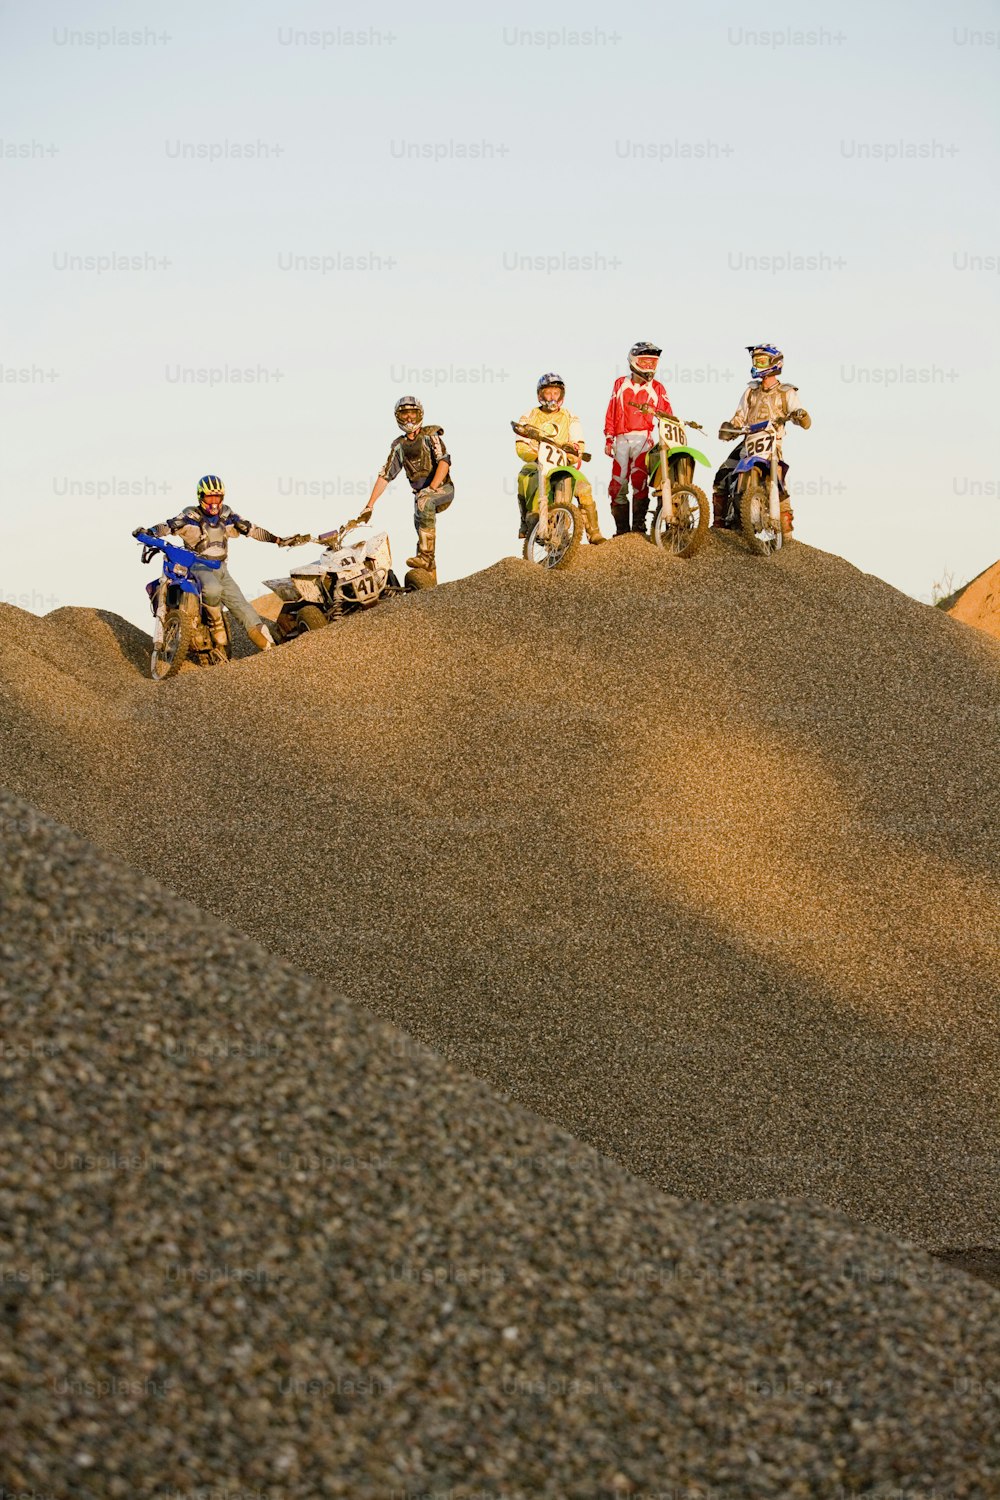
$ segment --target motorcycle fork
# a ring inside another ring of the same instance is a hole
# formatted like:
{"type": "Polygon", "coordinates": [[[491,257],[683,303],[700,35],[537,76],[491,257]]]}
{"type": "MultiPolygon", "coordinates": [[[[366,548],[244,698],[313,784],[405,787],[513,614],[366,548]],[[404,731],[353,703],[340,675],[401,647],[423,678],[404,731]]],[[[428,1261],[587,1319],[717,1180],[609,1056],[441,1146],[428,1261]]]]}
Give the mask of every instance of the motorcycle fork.
{"type": "Polygon", "coordinates": [[[668,458],[667,445],[660,443],[661,465],[661,512],[667,524],[672,524],[674,519],[671,482],[668,458]]]}
{"type": "Polygon", "coordinates": [[[776,439],[772,448],[770,472],[769,501],[769,516],[773,525],[777,526],[780,536],[780,488],[778,476],[780,471],[780,456],[776,439]]]}
{"type": "Polygon", "coordinates": [[[539,539],[544,542],[548,535],[548,496],[549,470],[543,471],[539,464],[538,489],[539,512],[538,529],[539,539]]]}

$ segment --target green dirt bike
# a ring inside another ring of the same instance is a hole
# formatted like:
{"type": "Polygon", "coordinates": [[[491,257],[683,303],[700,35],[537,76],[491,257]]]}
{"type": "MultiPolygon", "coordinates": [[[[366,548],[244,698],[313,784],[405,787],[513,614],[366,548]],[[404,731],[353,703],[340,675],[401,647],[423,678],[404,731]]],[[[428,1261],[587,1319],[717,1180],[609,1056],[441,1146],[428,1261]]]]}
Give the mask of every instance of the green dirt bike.
{"type": "Polygon", "coordinates": [[[517,436],[538,444],[537,471],[518,475],[518,493],[525,506],[526,533],[522,555],[526,560],[550,568],[567,568],[579,545],[584,529],[584,519],[576,495],[577,482],[584,477],[575,462],[587,462],[592,455],[578,452],[554,442],[555,423],[551,435],[536,427],[512,422],[511,427],[517,436]]]}
{"type": "MultiPolygon", "coordinates": [[[[678,418],[665,414],[643,403],[637,409],[655,416],[657,443],[646,456],[650,487],[657,499],[651,525],[651,536],[656,546],[678,557],[690,557],[700,549],[708,534],[710,519],[708,502],[704,492],[694,485],[695,462],[711,467],[705,455],[687,444],[685,425],[678,418]]],[[[705,430],[697,422],[688,421],[686,425],[699,431],[705,430]]]]}

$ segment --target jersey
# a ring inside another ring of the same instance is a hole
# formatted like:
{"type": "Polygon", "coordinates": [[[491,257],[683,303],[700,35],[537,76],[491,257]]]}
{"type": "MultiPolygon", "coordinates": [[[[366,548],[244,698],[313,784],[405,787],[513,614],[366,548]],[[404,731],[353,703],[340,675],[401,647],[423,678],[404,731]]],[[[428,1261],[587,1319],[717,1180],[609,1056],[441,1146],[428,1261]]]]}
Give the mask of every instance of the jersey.
{"type": "Polygon", "coordinates": [[[640,404],[653,406],[657,412],[673,416],[672,408],[664,386],[656,380],[640,383],[630,377],[622,376],[615,381],[606,414],[604,427],[605,437],[611,439],[633,431],[652,432],[653,414],[637,410],[640,404]]]}

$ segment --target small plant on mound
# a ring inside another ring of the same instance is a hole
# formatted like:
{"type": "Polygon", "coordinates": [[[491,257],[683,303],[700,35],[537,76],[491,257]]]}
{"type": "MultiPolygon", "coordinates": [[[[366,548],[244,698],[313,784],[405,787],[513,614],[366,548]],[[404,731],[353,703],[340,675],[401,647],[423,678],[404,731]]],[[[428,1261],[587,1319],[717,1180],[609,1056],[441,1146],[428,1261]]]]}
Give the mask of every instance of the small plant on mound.
{"type": "Polygon", "coordinates": [[[954,571],[946,568],[939,579],[933,582],[931,588],[931,603],[934,608],[948,609],[953,602],[956,596],[962,590],[954,588],[954,571]]]}

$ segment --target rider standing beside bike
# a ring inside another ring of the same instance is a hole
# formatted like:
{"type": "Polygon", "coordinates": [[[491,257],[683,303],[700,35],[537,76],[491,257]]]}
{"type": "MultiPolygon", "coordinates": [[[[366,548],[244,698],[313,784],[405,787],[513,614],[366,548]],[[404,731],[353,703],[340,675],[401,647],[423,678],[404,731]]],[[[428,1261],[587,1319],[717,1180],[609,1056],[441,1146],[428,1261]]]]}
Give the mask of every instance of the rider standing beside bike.
{"type": "MultiPolygon", "coordinates": [[[[811,427],[811,417],[797,400],[798,387],[778,381],[783,365],[783,353],[773,344],[745,346],[751,355],[751,381],[745,390],[732,420],[720,427],[719,436],[724,442],[735,435],[733,429],[743,430],[752,425],[786,417],[804,429],[811,427]]],[[[726,458],[716,473],[713,483],[713,529],[725,529],[728,501],[727,490],[733,470],[739,461],[743,446],[742,440],[726,458]]],[[[786,537],[792,534],[793,513],[787,494],[781,497],[781,534],[786,537]]]]}
{"type": "Polygon", "coordinates": [[[210,617],[213,641],[224,648],[228,645],[222,610],[224,604],[241,623],[253,644],[262,651],[275,645],[267,624],[247,600],[227,569],[228,540],[240,536],[288,547],[308,538],[281,538],[239,516],[223,503],[226,488],[218,476],[206,475],[197,484],[197,504],[189,506],[173,518],[150,528],[137,528],[132,534],[137,537],[143,532],[156,537],[174,534],[181,538],[185,547],[200,557],[222,561],[218,569],[195,566],[191,570],[200,585],[202,601],[210,617]]]}
{"type": "Polygon", "coordinates": [[[637,342],[628,352],[630,376],[615,379],[605,418],[605,453],[614,459],[609,491],[611,506],[617,536],[631,531],[645,534],[649,500],[646,456],[653,447],[654,412],[673,415],[672,408],[664,386],[654,378],[661,349],[650,342],[637,342]],[[628,492],[630,481],[632,489],[632,520],[630,529],[628,492]]]}
{"type": "Polygon", "coordinates": [[[436,573],[436,515],[449,507],[454,497],[454,486],[450,477],[451,461],[443,439],[443,428],[432,424],[423,425],[424,407],[415,397],[407,396],[396,401],[394,415],[403,435],[393,440],[388,457],[377,477],[361,520],[370,519],[373,507],[390,482],[404,469],[414,495],[414,522],[417,534],[417,553],[407,560],[408,567],[427,571],[432,578],[436,573]]]}
{"type": "MultiPolygon", "coordinates": [[[[518,425],[536,428],[558,445],[575,454],[579,463],[584,450],[584,441],[580,419],[564,408],[565,382],[555,372],[547,372],[540,377],[536,387],[537,405],[521,417],[518,425]]],[[[514,447],[523,464],[519,477],[518,498],[520,513],[519,539],[526,537],[530,528],[528,521],[529,492],[537,489],[537,442],[519,436],[514,447]]],[[[596,504],[589,481],[582,475],[576,480],[575,497],[583,516],[586,535],[591,545],[606,541],[600,530],[596,504]]]]}

